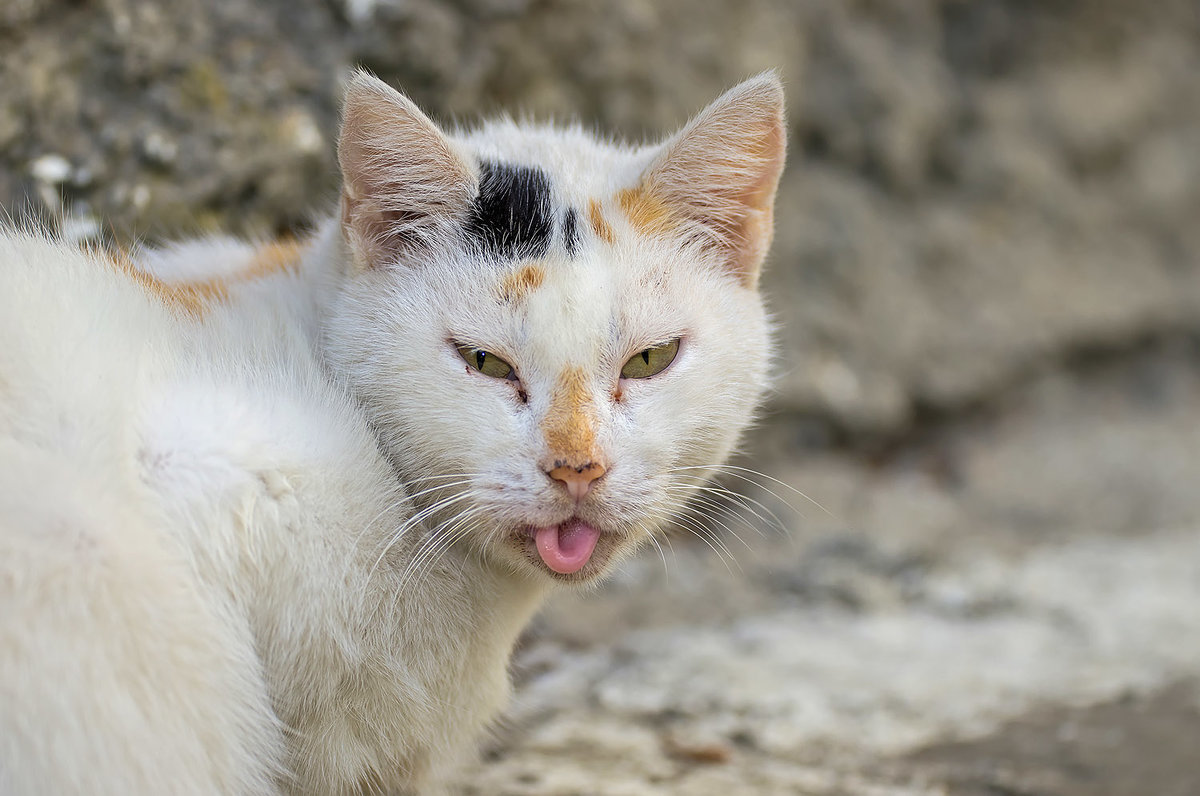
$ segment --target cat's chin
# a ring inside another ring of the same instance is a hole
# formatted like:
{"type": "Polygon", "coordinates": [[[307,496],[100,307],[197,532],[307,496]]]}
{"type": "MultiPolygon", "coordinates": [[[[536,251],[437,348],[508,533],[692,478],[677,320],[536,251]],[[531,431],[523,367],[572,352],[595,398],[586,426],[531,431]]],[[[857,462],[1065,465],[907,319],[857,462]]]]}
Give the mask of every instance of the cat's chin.
{"type": "Polygon", "coordinates": [[[603,530],[577,517],[572,517],[557,525],[536,527],[530,526],[512,532],[507,541],[527,564],[540,573],[561,582],[582,583],[594,580],[605,574],[619,550],[630,542],[624,535],[603,530]]]}

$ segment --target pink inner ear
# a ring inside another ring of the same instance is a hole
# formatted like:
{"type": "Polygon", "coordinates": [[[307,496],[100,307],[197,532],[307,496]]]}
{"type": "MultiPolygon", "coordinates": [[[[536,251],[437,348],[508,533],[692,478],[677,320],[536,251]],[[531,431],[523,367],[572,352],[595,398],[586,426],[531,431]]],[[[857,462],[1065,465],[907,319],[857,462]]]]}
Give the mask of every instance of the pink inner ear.
{"type": "Polygon", "coordinates": [[[366,263],[373,266],[397,260],[400,255],[452,235],[473,194],[474,174],[454,153],[448,139],[411,101],[373,77],[360,73],[352,79],[347,91],[338,154],[343,176],[343,221],[366,263]]]}

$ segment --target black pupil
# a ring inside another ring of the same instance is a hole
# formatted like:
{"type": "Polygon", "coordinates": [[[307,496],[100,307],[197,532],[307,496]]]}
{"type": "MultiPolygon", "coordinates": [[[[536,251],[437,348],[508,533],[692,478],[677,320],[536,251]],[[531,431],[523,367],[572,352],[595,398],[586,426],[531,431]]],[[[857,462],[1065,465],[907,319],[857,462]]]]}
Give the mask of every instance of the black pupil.
{"type": "Polygon", "coordinates": [[[482,370],[487,354],[484,350],[478,350],[475,352],[475,356],[478,370],[482,370]]]}
{"type": "Polygon", "coordinates": [[[651,351],[648,349],[640,353],[644,361],[647,365],[649,364],[650,356],[651,351]]]}

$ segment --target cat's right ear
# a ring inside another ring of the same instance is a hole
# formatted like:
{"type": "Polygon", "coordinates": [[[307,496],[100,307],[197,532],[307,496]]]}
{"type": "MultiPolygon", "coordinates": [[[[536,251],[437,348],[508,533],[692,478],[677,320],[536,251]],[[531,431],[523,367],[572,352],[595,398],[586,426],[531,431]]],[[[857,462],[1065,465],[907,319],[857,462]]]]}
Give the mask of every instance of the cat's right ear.
{"type": "Polygon", "coordinates": [[[382,267],[451,239],[462,225],[462,217],[477,189],[477,177],[456,153],[446,135],[407,98],[367,72],[357,71],[349,81],[345,94],[338,157],[342,175],[342,221],[356,258],[365,267],[382,267]]]}

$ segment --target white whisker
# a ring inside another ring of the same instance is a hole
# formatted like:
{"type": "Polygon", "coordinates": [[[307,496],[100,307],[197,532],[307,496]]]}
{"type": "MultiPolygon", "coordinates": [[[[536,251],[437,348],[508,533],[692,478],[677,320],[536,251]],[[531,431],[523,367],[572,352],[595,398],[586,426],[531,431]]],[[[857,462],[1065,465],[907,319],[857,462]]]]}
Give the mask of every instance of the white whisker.
{"type": "MultiPolygon", "coordinates": [[[[764,526],[771,528],[784,535],[789,535],[789,528],[772,508],[760,501],[740,492],[715,483],[704,483],[697,485],[683,485],[683,490],[692,489],[706,496],[714,496],[718,499],[728,501],[739,509],[748,512],[764,526]]],[[[759,527],[753,526],[760,536],[766,536],[759,527]]],[[[693,476],[683,475],[686,479],[693,476]]],[[[746,524],[751,524],[743,519],[746,524]]]]}
{"type": "Polygon", "coordinates": [[[835,515],[812,497],[779,479],[753,469],[734,465],[716,464],[718,465],[694,466],[685,466],[673,468],[668,472],[678,472],[688,470],[711,470],[729,475],[755,485],[771,494],[782,502],[790,505],[790,503],[774,492],[743,473],[757,476],[783,487],[799,496],[825,513],[830,517],[836,519],[835,515]]]}
{"type": "Polygon", "coordinates": [[[662,547],[662,546],[652,533],[648,538],[656,549],[662,561],[664,568],[664,580],[666,585],[669,585],[670,581],[670,572],[665,552],[662,547]]]}

